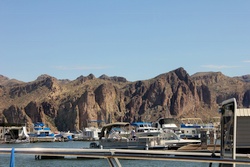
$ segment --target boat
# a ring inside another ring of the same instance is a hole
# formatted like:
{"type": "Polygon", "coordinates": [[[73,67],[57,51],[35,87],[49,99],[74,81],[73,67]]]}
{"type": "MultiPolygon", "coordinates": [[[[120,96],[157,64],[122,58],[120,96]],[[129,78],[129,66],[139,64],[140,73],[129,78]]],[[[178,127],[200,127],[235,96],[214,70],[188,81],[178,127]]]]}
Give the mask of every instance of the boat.
{"type": "Polygon", "coordinates": [[[83,140],[91,141],[92,140],[94,141],[99,140],[99,135],[101,131],[99,128],[93,127],[87,127],[83,129],[83,140]]]}
{"type": "Polygon", "coordinates": [[[60,132],[60,135],[63,137],[64,141],[72,141],[74,137],[74,133],[69,131],[65,132],[60,132]]]}
{"type": "Polygon", "coordinates": [[[73,141],[82,141],[83,139],[83,132],[80,130],[76,131],[75,131],[72,137],[73,139],[73,141]]]}
{"type": "Polygon", "coordinates": [[[83,139],[83,133],[80,129],[79,131],[69,132],[71,131],[63,132],[64,131],[60,132],[55,132],[55,141],[58,142],[74,141],[82,141],[83,139]]]}
{"type": "Polygon", "coordinates": [[[208,136],[211,131],[215,133],[216,135],[216,128],[213,123],[209,123],[205,124],[200,118],[184,118],[180,120],[182,121],[180,128],[181,132],[180,137],[186,139],[200,139],[201,137],[201,131],[206,131],[206,133],[208,136]]]}
{"type": "Polygon", "coordinates": [[[154,127],[153,128],[152,123],[146,122],[135,122],[130,125],[136,128],[135,129],[136,136],[158,136],[161,132],[162,134],[162,130],[159,128],[154,127]]]}
{"type": "Polygon", "coordinates": [[[181,133],[181,132],[180,128],[177,125],[177,121],[173,118],[162,118],[158,119],[155,123],[154,121],[153,125],[154,126],[159,129],[160,128],[164,131],[173,130],[175,134],[176,133],[179,137],[181,133]]]}
{"type": "Polygon", "coordinates": [[[36,122],[38,123],[34,123],[34,125],[33,132],[29,134],[30,138],[30,142],[54,142],[55,140],[55,135],[51,130],[49,127],[45,126],[45,124],[41,122],[36,122]]]}
{"type": "Polygon", "coordinates": [[[30,141],[29,135],[28,135],[27,131],[26,126],[12,126],[8,128],[7,131],[4,136],[4,143],[29,143],[30,141]]]}
{"type": "Polygon", "coordinates": [[[161,141],[160,145],[165,144],[163,145],[168,145],[168,149],[171,150],[176,150],[184,146],[191,144],[201,144],[201,140],[199,139],[185,139],[179,138],[181,137],[172,130],[164,130],[164,132],[160,135],[161,139],[161,141]]]}

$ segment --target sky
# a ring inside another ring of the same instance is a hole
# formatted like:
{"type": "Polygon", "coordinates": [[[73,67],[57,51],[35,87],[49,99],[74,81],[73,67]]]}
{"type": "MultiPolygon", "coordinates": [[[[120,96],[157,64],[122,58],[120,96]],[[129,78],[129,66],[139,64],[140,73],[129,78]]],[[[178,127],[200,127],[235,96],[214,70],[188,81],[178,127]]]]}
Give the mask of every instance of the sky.
{"type": "Polygon", "coordinates": [[[183,67],[190,76],[198,72],[221,72],[225,75],[230,77],[250,74],[250,0],[244,0],[128,0],[44,0],[40,1],[28,0],[0,0],[0,75],[26,82],[34,81],[39,75],[46,74],[59,79],[68,79],[73,80],[82,75],[86,76],[93,73],[96,77],[103,75],[124,77],[129,81],[134,81],[150,79],[167,72],[183,67]]]}

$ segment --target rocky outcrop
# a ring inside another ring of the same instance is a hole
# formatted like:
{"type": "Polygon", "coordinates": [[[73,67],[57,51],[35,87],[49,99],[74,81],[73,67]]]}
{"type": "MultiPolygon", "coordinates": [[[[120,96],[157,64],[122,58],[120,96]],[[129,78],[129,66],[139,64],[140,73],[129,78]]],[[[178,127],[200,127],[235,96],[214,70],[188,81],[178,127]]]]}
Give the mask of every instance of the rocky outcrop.
{"type": "Polygon", "coordinates": [[[24,82],[16,80],[17,79],[9,79],[9,78],[2,75],[0,75],[0,86],[6,86],[11,87],[9,86],[14,86],[24,83],[24,82]]]}
{"type": "Polygon", "coordinates": [[[102,74],[104,75],[102,75],[98,78],[105,80],[108,80],[118,82],[127,82],[126,78],[122,77],[118,77],[116,76],[110,77],[106,75],[102,74]]]}
{"type": "Polygon", "coordinates": [[[56,78],[46,75],[39,76],[35,81],[27,83],[21,83],[8,85],[8,78],[1,76],[0,83],[5,83],[0,86],[0,115],[6,122],[13,123],[15,122],[32,124],[34,122],[44,122],[49,125],[51,129],[63,131],[74,130],[78,130],[89,125],[89,123],[94,122],[101,123],[101,121],[105,122],[126,121],[130,122],[139,121],[154,121],[161,117],[173,117],[177,118],[188,117],[200,117],[204,120],[219,115],[217,112],[219,104],[225,99],[236,97],[239,107],[250,107],[250,83],[240,78],[231,78],[226,76],[219,72],[198,73],[191,76],[182,68],[177,69],[160,75],[149,80],[129,82],[123,77],[109,77],[105,75],[97,78],[92,74],[85,77],[81,76],[72,81],[66,80],[57,80],[56,78]]]}
{"type": "Polygon", "coordinates": [[[7,109],[5,109],[4,108],[3,113],[5,116],[5,121],[11,123],[18,123],[16,124],[25,123],[27,121],[26,118],[26,114],[23,109],[16,106],[12,105],[7,109]]]}
{"type": "Polygon", "coordinates": [[[245,75],[238,77],[233,77],[240,80],[241,80],[245,82],[250,82],[250,75],[245,75]]]}

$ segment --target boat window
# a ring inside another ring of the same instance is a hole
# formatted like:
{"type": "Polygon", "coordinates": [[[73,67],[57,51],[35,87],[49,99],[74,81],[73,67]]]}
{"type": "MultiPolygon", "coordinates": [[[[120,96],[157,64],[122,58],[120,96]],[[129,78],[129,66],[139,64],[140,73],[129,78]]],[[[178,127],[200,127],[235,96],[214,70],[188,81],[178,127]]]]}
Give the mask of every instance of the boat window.
{"type": "Polygon", "coordinates": [[[170,140],[177,140],[178,138],[178,137],[175,133],[169,132],[164,135],[165,139],[170,140]]]}

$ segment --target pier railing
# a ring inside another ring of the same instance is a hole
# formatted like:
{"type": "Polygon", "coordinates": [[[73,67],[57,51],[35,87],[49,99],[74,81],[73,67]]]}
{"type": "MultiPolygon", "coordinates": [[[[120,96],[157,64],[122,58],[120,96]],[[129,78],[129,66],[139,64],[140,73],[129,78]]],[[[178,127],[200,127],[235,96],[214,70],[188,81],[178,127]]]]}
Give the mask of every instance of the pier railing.
{"type": "MultiPolygon", "coordinates": [[[[217,163],[222,164],[241,164],[250,165],[250,159],[249,161],[250,155],[248,154],[237,154],[237,159],[222,159],[218,153],[213,154],[206,152],[183,152],[167,150],[158,151],[152,150],[141,150],[107,149],[81,149],[59,148],[15,148],[14,153],[18,154],[26,154],[38,156],[37,158],[47,157],[48,160],[51,157],[64,157],[66,156],[92,158],[102,158],[107,159],[111,167],[120,167],[122,166],[119,161],[119,159],[148,160],[176,161],[197,162],[217,163]]],[[[13,148],[0,148],[0,154],[9,154],[13,153],[13,148]]]]}

